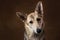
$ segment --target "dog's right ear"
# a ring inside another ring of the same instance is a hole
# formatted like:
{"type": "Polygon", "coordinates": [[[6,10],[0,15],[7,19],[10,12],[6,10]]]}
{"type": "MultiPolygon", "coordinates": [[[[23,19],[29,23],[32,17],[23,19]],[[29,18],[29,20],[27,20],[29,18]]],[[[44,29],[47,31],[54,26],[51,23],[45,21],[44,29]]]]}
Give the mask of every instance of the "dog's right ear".
{"type": "Polygon", "coordinates": [[[35,11],[40,14],[42,15],[43,13],[43,8],[42,1],[39,1],[36,6],[35,11]]]}
{"type": "Polygon", "coordinates": [[[16,14],[20,19],[20,20],[24,22],[26,19],[26,15],[25,15],[20,12],[16,12],[16,14]]]}

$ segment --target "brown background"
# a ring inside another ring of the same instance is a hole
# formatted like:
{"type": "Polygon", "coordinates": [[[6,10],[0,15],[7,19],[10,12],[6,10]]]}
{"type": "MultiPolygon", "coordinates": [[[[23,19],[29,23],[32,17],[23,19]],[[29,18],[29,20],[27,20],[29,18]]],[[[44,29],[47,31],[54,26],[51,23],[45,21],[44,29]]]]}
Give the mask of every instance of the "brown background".
{"type": "MultiPolygon", "coordinates": [[[[16,11],[21,11],[23,13],[27,13],[27,14],[33,11],[36,5],[39,0],[0,0],[0,40],[23,40],[24,36],[23,35],[24,29],[23,25],[24,25],[16,15],[16,11]]],[[[45,36],[46,40],[60,40],[60,1],[58,0],[42,0],[44,7],[44,19],[46,24],[45,28],[45,32],[46,36],[46,38],[45,36]]]]}

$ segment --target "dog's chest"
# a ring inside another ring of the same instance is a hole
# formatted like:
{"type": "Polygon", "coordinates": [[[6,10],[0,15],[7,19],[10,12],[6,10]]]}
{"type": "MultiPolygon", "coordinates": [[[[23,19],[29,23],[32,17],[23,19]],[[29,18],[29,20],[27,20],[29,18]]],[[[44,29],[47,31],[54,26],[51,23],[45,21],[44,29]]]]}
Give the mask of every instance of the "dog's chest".
{"type": "Polygon", "coordinates": [[[25,40],[39,40],[39,39],[34,37],[28,38],[25,37],[25,40]]]}
{"type": "Polygon", "coordinates": [[[43,32],[40,36],[36,35],[32,36],[29,38],[28,37],[25,32],[24,35],[24,40],[45,40],[44,35],[44,34],[43,32]]]}
{"type": "Polygon", "coordinates": [[[40,40],[37,38],[31,38],[28,40],[40,40]]]}
{"type": "Polygon", "coordinates": [[[28,38],[28,37],[25,33],[24,35],[24,40],[39,40],[39,38],[37,37],[31,36],[33,37],[28,38]]]}

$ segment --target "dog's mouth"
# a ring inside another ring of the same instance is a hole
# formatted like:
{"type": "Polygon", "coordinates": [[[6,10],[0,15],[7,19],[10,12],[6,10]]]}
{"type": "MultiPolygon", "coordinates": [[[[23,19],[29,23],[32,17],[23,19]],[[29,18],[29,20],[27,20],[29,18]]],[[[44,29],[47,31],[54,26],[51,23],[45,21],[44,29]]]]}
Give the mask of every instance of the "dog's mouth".
{"type": "Polygon", "coordinates": [[[34,34],[35,37],[39,36],[39,34],[35,33],[34,34]]]}

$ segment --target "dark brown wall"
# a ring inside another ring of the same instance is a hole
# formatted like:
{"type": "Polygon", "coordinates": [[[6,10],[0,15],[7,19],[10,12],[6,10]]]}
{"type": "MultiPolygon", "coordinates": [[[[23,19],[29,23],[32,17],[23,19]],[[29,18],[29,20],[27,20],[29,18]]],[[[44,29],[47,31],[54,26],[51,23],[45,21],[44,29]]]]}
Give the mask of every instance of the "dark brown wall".
{"type": "MultiPolygon", "coordinates": [[[[24,25],[16,15],[16,11],[21,11],[23,13],[27,13],[27,14],[31,12],[33,12],[34,9],[36,5],[39,0],[0,0],[0,40],[23,40],[24,37],[23,36],[24,29],[23,25],[24,25]]],[[[46,36],[46,38],[45,36],[46,40],[59,40],[60,38],[60,1],[58,0],[41,0],[43,1],[44,9],[44,19],[46,24],[45,28],[45,32],[46,36]]]]}

